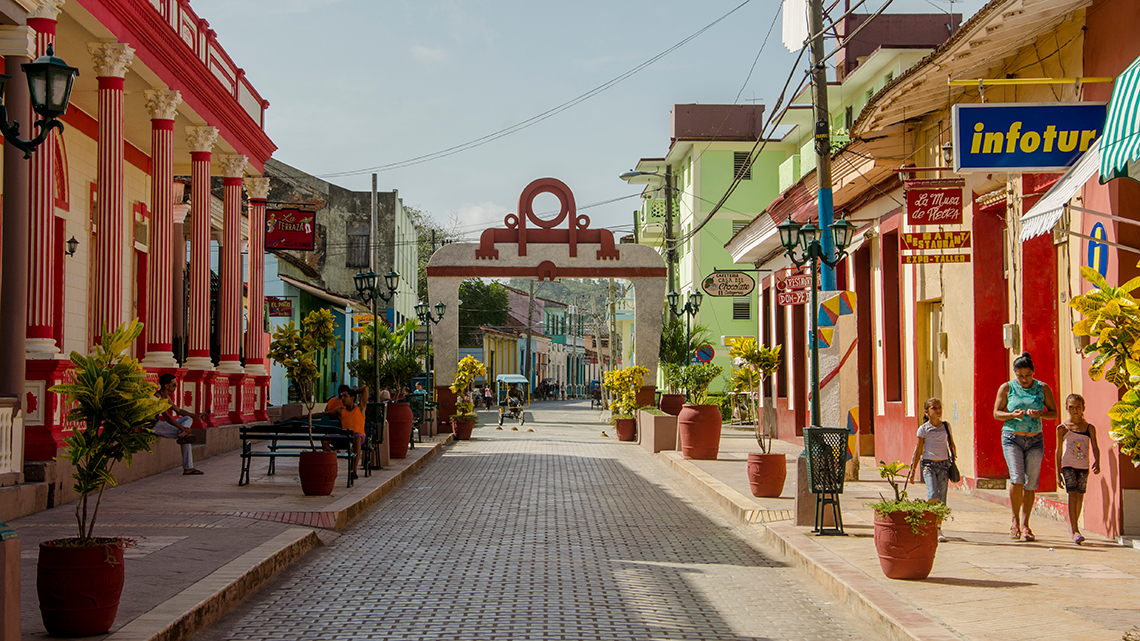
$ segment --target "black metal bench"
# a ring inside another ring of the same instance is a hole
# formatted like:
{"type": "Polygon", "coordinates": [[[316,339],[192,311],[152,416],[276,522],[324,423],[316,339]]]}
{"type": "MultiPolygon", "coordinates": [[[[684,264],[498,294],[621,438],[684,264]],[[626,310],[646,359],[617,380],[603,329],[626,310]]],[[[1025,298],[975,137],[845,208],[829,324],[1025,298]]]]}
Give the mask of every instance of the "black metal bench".
{"type": "MultiPolygon", "coordinates": [[[[301,451],[310,450],[308,421],[303,419],[292,419],[269,424],[246,425],[240,428],[240,435],[242,440],[241,467],[239,478],[239,487],[248,484],[250,479],[250,470],[252,458],[270,458],[268,475],[275,474],[275,461],[277,457],[299,458],[301,451]],[[253,451],[253,441],[269,441],[268,449],[264,451],[253,451]]],[[[313,441],[318,443],[322,440],[332,437],[346,438],[351,444],[354,432],[340,427],[339,422],[333,421],[313,420],[313,441]]],[[[348,460],[347,487],[353,487],[351,471],[355,453],[350,446],[345,452],[338,452],[336,457],[348,460]]],[[[365,457],[365,474],[370,473],[369,457],[365,457]]]]}

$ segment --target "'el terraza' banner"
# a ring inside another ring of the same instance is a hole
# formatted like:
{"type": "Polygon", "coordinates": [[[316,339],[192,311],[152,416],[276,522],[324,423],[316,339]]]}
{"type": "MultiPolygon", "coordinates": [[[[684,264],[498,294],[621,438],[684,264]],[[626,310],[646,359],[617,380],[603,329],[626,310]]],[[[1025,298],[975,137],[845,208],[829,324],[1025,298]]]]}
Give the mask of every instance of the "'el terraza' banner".
{"type": "Polygon", "coordinates": [[[958,104],[953,107],[954,167],[955,172],[1018,172],[1063,171],[1075,162],[1103,132],[1106,116],[1106,103],[1079,102],[1075,103],[1038,103],[958,104]]]}
{"type": "Polygon", "coordinates": [[[266,226],[265,249],[281,249],[311,251],[314,249],[315,228],[315,212],[290,208],[286,209],[266,209],[266,226]]]}

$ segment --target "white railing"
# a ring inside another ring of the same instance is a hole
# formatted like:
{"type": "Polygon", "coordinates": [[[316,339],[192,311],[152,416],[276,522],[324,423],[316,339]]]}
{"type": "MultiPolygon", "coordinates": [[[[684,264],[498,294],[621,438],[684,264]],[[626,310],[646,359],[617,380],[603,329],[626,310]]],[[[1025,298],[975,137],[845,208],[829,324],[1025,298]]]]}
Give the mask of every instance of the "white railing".
{"type": "Polygon", "coordinates": [[[16,413],[17,399],[13,397],[2,397],[0,401],[0,474],[22,471],[22,435],[17,433],[14,429],[14,418],[16,413]]]}

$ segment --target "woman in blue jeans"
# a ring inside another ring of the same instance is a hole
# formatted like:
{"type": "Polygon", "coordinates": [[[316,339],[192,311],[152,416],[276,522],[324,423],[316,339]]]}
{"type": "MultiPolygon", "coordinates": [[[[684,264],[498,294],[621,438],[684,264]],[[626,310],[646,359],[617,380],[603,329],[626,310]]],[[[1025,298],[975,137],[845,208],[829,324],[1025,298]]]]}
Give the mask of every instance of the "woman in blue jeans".
{"type": "Polygon", "coordinates": [[[1003,421],[1002,445],[1010,476],[1009,496],[1011,501],[1012,519],[1010,537],[1014,540],[1034,541],[1035,537],[1028,524],[1035,498],[1044,451],[1041,419],[1052,420],[1058,417],[1053,393],[1047,384],[1034,379],[1034,365],[1030,354],[1025,352],[1015,359],[1013,365],[1015,378],[1001,386],[996,397],[993,415],[995,420],[1003,421]]]}

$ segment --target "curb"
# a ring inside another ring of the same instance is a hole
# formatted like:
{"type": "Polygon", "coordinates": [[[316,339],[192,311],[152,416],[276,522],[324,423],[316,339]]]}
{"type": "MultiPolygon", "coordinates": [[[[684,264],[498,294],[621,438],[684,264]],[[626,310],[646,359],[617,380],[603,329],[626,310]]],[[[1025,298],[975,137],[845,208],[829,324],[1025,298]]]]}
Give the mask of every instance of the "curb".
{"type": "MultiPolygon", "coordinates": [[[[316,528],[298,527],[289,529],[228,563],[176,595],[107,636],[103,641],[185,641],[218,620],[231,609],[311,550],[322,545],[316,528]]],[[[359,499],[346,498],[334,504],[323,514],[331,517],[327,528],[340,531],[419,471],[454,440],[452,434],[433,442],[431,448],[406,467],[359,499]]]]}
{"type": "Polygon", "coordinates": [[[752,500],[683,458],[681,453],[674,451],[662,451],[656,454],[666,465],[685,478],[698,490],[742,523],[756,523],[760,524],[792,520],[794,515],[792,510],[768,510],[757,506],[752,500]]]}
{"type": "Polygon", "coordinates": [[[958,641],[962,638],[865,573],[805,535],[789,523],[774,523],[775,520],[790,521],[793,515],[789,510],[773,511],[758,509],[751,500],[685,459],[677,451],[658,452],[658,459],[673,470],[693,487],[740,522],[758,524],[763,543],[790,564],[800,569],[841,602],[857,617],[888,639],[895,641],[958,641]],[[788,514],[782,519],[768,518],[769,514],[788,514]]]}

